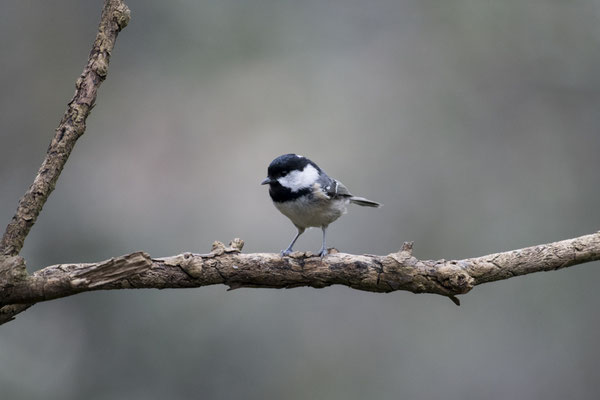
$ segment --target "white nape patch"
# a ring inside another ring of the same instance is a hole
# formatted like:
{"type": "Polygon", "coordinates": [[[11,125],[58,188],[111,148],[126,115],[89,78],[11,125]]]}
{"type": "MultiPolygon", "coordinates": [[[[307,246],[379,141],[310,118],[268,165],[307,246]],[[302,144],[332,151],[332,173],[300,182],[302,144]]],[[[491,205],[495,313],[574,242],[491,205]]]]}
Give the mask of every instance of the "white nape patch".
{"type": "Polygon", "coordinates": [[[317,181],[319,177],[319,173],[317,169],[310,164],[309,164],[301,171],[295,170],[282,177],[277,180],[283,186],[290,189],[293,193],[303,189],[309,188],[317,181]]]}
{"type": "Polygon", "coordinates": [[[300,158],[304,158],[304,156],[296,154],[296,157],[300,158]]]}

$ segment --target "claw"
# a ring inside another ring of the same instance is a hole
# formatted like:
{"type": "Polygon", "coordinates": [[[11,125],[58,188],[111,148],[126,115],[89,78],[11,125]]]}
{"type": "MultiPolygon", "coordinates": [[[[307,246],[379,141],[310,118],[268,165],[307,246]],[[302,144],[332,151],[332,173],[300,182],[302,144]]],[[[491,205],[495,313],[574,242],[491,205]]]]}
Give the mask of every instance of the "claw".
{"type": "Polygon", "coordinates": [[[280,254],[281,257],[285,257],[289,256],[290,253],[291,255],[292,249],[288,248],[289,249],[283,250],[281,251],[280,254]]]}
{"type": "Polygon", "coordinates": [[[322,258],[324,258],[328,253],[328,249],[326,248],[321,248],[318,253],[318,255],[322,258]]]}

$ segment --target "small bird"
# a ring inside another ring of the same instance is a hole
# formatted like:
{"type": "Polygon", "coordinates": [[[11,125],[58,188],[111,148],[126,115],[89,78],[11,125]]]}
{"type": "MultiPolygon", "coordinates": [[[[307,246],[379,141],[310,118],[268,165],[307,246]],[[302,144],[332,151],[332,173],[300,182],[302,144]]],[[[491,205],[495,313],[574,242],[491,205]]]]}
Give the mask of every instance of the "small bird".
{"type": "Polygon", "coordinates": [[[274,159],[268,167],[268,176],[260,183],[264,185],[269,184],[269,194],[276,208],[283,214],[290,219],[297,229],[297,233],[287,249],[281,251],[281,256],[287,256],[292,252],[292,248],[299,236],[309,227],[320,227],[323,233],[322,244],[319,254],[322,258],[327,255],[326,238],[326,231],[328,226],[346,212],[346,207],[350,203],[371,207],[380,207],[381,204],[361,197],[353,196],[342,183],[330,177],[314,162],[303,156],[295,154],[285,154],[274,159]]]}

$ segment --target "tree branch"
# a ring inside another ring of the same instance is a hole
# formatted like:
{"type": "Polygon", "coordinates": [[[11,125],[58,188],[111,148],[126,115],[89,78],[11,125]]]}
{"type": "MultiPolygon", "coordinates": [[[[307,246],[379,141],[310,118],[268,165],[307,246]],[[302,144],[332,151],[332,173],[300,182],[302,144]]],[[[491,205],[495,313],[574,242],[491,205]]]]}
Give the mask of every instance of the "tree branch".
{"type": "Polygon", "coordinates": [[[361,290],[386,293],[398,290],[444,295],[459,305],[456,295],[468,293],[475,285],[535,272],[554,270],[600,259],[600,233],[593,234],[553,243],[463,260],[420,260],[412,256],[412,243],[405,243],[400,251],[386,256],[345,254],[334,252],[322,259],[311,253],[292,253],[291,258],[269,253],[241,254],[243,241],[236,239],[227,247],[216,241],[210,254],[182,254],[171,257],[153,259],[146,253],[138,252],[97,263],[53,265],[28,275],[23,258],[18,256],[27,235],[52,191],[77,139],[84,133],[86,120],[95,102],[98,88],[106,77],[110,56],[118,34],[129,23],[129,8],[120,0],[105,0],[98,31],[86,67],[77,81],[75,95],[69,104],[51,142],[45,159],[32,185],[20,201],[17,211],[0,242],[0,325],[8,321],[35,303],[68,296],[87,291],[135,288],[184,288],[223,284],[233,289],[244,287],[287,288],[306,286],[320,288],[338,284],[361,290]]]}
{"type": "Polygon", "coordinates": [[[8,225],[0,243],[0,254],[11,256],[19,254],[22,248],[26,237],[37,218],[54,187],[67,160],[78,138],[82,136],[86,127],[86,120],[95,103],[98,88],[106,77],[111,53],[118,34],[128,23],[130,18],[130,12],[127,6],[120,0],[105,0],[97,35],[90,53],[88,62],[81,75],[76,82],[76,90],[73,98],[68,104],[67,109],[58,127],[48,149],[47,154],[30,188],[20,200],[16,213],[8,225]]]}
{"type": "MultiPolygon", "coordinates": [[[[75,93],[66,110],[50,144],[45,158],[31,186],[20,200],[17,210],[0,241],[0,292],[17,281],[23,281],[27,276],[24,260],[18,256],[24,244],[25,238],[34,224],[50,194],[54,190],[56,183],[77,140],[85,131],[87,118],[94,106],[99,86],[106,78],[111,54],[119,32],[126,27],[130,19],[130,10],[122,0],[105,0],[96,37],[89,55],[87,64],[77,81],[75,93]]],[[[0,307],[0,324],[13,320],[15,315],[29,308],[32,303],[0,307]]]]}
{"type": "Polygon", "coordinates": [[[50,300],[92,290],[102,290],[144,288],[187,288],[221,284],[229,285],[230,290],[245,287],[272,288],[290,288],[304,286],[319,288],[340,284],[359,290],[385,293],[402,290],[418,293],[432,293],[448,297],[458,305],[459,301],[455,296],[467,293],[476,285],[540,271],[550,271],[600,259],[600,232],[568,240],[462,260],[419,260],[412,255],[412,243],[405,243],[399,252],[384,256],[343,254],[334,251],[323,259],[311,253],[294,252],[289,258],[271,253],[242,254],[243,241],[236,239],[227,247],[217,241],[209,254],[186,253],[170,257],[153,259],[145,252],[138,252],[97,263],[75,264],[63,264],[46,267],[14,285],[0,292],[0,304],[26,304],[50,300]]]}

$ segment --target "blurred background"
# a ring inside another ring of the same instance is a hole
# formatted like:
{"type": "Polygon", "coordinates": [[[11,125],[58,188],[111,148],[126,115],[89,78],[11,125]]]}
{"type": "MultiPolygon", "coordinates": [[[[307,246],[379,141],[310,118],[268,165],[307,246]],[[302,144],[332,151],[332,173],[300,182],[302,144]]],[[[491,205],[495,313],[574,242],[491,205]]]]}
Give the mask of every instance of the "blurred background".
{"type": "MultiPolygon", "coordinates": [[[[385,254],[398,250],[403,241],[415,240],[415,256],[426,259],[471,257],[589,234],[599,229],[600,161],[600,5],[597,1],[347,0],[164,1],[128,0],[133,20],[118,38],[108,74],[87,127],[23,249],[30,271],[57,263],[98,261],[141,249],[158,258],[183,252],[208,252],[213,241],[243,237],[247,252],[277,252],[286,246],[296,230],[272,205],[262,181],[269,161],[281,154],[294,151],[309,157],[357,194],[386,204],[379,210],[356,207],[329,228],[329,244],[343,252],[385,254]]],[[[37,305],[0,329],[0,385],[5,399],[283,398],[288,399],[530,399],[599,398],[599,262],[550,273],[540,273],[476,287],[457,307],[444,297],[398,292],[386,295],[359,292],[345,287],[281,290],[242,289],[227,293],[224,286],[184,290],[136,290],[89,293],[37,305]]],[[[102,2],[74,0],[36,1],[2,1],[0,16],[0,221],[3,230],[34,177],[86,61],[97,28],[102,2]]],[[[321,242],[319,230],[302,235],[296,249],[317,251],[321,242]]]]}

